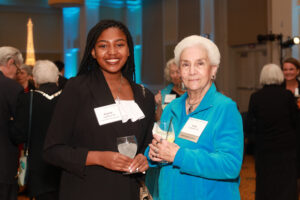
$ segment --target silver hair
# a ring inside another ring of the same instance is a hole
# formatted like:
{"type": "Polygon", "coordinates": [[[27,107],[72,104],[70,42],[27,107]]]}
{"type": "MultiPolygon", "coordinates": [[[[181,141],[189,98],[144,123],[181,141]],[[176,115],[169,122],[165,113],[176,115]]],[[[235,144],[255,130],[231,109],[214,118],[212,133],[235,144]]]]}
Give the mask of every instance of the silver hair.
{"type": "Polygon", "coordinates": [[[22,70],[26,71],[26,73],[30,76],[32,76],[32,72],[33,68],[32,70],[33,67],[29,65],[23,64],[22,64],[20,68],[20,70],[22,70]]]}
{"type": "Polygon", "coordinates": [[[53,83],[57,83],[59,75],[59,73],[58,69],[55,64],[51,61],[47,60],[38,60],[35,65],[33,69],[33,77],[36,83],[36,84],[53,83]]]}
{"type": "Polygon", "coordinates": [[[263,85],[268,85],[275,84],[279,85],[284,81],[284,77],[283,73],[281,69],[278,65],[272,63],[264,65],[261,71],[260,78],[260,84],[263,85]]]}
{"type": "Polygon", "coordinates": [[[210,65],[216,66],[218,67],[220,63],[220,58],[221,58],[219,50],[215,43],[208,39],[204,37],[197,35],[191,35],[193,36],[189,36],[180,41],[176,46],[174,50],[175,59],[175,63],[179,66],[180,61],[180,57],[183,50],[189,47],[192,47],[200,45],[201,46],[207,51],[208,58],[210,63],[210,65]]]}
{"type": "Polygon", "coordinates": [[[164,70],[164,77],[167,82],[171,82],[170,71],[171,64],[172,66],[173,64],[177,66],[175,62],[175,59],[173,58],[169,60],[168,61],[164,70]]]}
{"type": "Polygon", "coordinates": [[[0,47],[0,66],[2,66],[6,65],[9,60],[12,59],[13,59],[15,63],[19,66],[23,63],[23,57],[20,51],[17,49],[13,47],[9,46],[4,46],[0,47]]]}

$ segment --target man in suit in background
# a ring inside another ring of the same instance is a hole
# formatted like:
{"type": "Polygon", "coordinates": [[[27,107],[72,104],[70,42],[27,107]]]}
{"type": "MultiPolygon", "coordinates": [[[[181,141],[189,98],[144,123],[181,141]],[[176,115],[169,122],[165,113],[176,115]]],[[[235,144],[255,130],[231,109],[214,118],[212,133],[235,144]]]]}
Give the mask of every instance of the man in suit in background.
{"type": "Polygon", "coordinates": [[[23,62],[23,58],[21,53],[17,48],[6,46],[2,46],[4,47],[0,47],[0,200],[17,200],[18,187],[16,178],[18,165],[18,155],[19,157],[18,147],[11,142],[9,138],[9,125],[14,116],[17,99],[18,94],[23,91],[22,86],[15,81],[16,73],[18,69],[23,62]]]}

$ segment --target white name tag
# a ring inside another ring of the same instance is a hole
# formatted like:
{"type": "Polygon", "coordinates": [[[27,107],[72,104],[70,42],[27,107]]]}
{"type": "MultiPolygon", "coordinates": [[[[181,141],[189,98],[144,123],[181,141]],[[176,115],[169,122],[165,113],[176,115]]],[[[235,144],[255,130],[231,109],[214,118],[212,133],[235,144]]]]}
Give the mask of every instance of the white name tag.
{"type": "Polygon", "coordinates": [[[121,119],[121,115],[117,105],[115,104],[111,104],[109,105],[96,108],[94,108],[97,119],[100,126],[106,124],[118,121],[122,120],[121,119]]]}
{"type": "Polygon", "coordinates": [[[184,139],[197,143],[198,140],[203,131],[206,126],[208,122],[206,121],[190,117],[188,120],[181,131],[178,137],[184,139]]]}
{"type": "Polygon", "coordinates": [[[166,94],[165,97],[165,102],[164,100],[165,104],[171,103],[170,102],[176,98],[176,94],[166,94]]]}

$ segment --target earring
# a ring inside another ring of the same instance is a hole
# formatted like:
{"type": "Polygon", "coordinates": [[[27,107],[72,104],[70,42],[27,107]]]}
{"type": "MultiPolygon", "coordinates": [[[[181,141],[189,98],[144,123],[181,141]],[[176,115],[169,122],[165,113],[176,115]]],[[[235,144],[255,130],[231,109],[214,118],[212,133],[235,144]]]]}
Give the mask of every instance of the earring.
{"type": "Polygon", "coordinates": [[[183,82],[181,82],[181,88],[182,90],[186,90],[185,86],[183,82]]]}
{"type": "Polygon", "coordinates": [[[215,79],[215,75],[212,75],[211,79],[214,80],[215,79]]]}

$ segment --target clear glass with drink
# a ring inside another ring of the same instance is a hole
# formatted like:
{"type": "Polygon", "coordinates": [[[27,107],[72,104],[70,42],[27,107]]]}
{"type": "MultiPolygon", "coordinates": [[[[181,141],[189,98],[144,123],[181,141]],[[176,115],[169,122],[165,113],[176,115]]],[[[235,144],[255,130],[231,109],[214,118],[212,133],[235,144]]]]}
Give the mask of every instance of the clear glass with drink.
{"type": "MultiPolygon", "coordinates": [[[[119,153],[120,153],[133,159],[135,156],[137,152],[137,141],[135,136],[133,135],[129,135],[131,136],[118,137],[117,140],[117,146],[119,153]]],[[[123,174],[132,174],[127,172],[123,174]]],[[[135,173],[134,171],[133,173],[135,173]]]]}
{"type": "Polygon", "coordinates": [[[175,138],[174,128],[173,125],[172,121],[159,121],[155,123],[153,129],[153,134],[157,134],[158,135],[163,139],[167,140],[169,142],[174,142],[175,138]]]}
{"type": "MultiPolygon", "coordinates": [[[[159,121],[154,124],[153,130],[153,134],[156,134],[160,136],[163,140],[167,140],[169,142],[173,143],[175,139],[175,134],[173,125],[172,120],[168,121],[159,121]]],[[[160,161],[163,163],[169,163],[166,161],[160,161]]]]}

